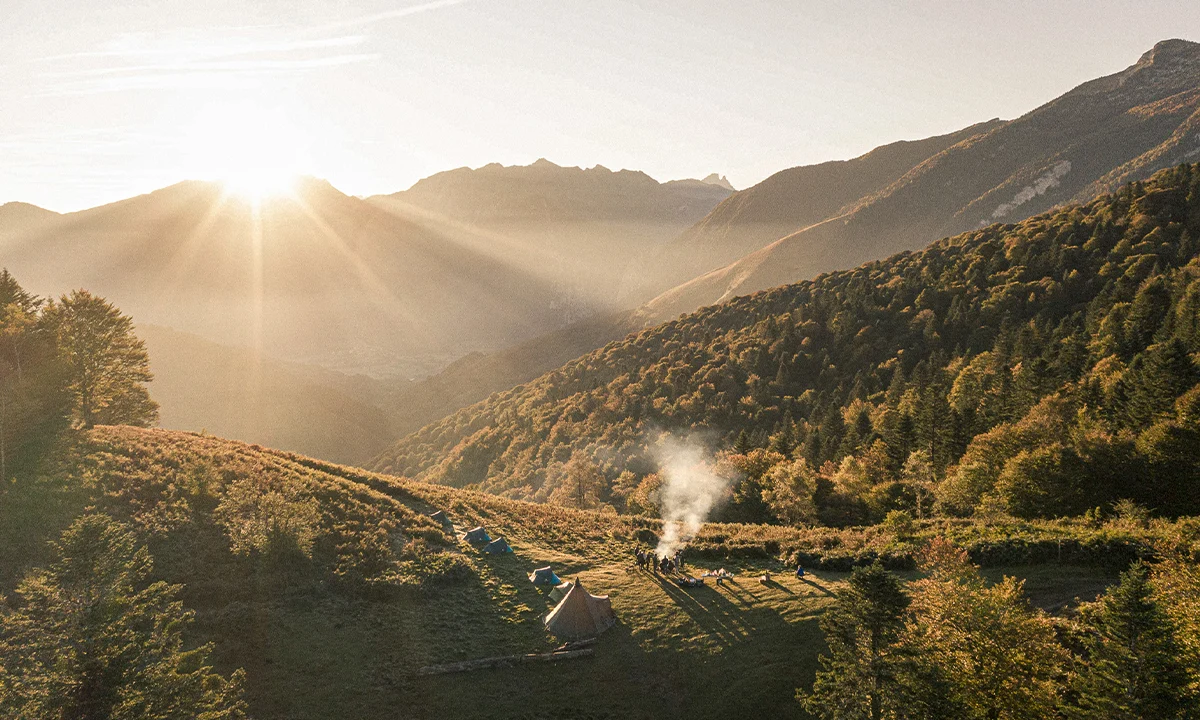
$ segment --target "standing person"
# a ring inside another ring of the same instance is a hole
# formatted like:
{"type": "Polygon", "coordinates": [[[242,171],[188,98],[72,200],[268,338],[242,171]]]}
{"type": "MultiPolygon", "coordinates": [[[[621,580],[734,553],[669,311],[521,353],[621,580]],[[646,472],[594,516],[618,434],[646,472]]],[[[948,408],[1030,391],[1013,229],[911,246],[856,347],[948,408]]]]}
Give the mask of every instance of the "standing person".
{"type": "Polygon", "coordinates": [[[635,553],[635,557],[637,564],[640,569],[645,569],[645,554],[641,548],[637,548],[635,553]]]}

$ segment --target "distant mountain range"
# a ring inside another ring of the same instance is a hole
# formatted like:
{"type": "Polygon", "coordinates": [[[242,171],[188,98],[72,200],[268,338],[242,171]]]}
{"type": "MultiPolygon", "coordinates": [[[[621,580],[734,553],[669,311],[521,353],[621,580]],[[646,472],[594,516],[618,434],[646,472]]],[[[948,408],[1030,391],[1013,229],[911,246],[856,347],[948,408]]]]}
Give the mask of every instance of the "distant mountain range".
{"type": "MultiPolygon", "coordinates": [[[[531,166],[452,171],[424,181],[398,198],[354,199],[321,180],[302,180],[293,196],[268,199],[260,207],[226,192],[220,184],[190,181],[101,207],[63,215],[22,203],[0,205],[0,261],[29,289],[48,296],[83,286],[110,299],[143,326],[171,328],[184,334],[158,335],[153,350],[162,357],[185,358],[187,353],[169,345],[209,343],[197,357],[226,357],[218,363],[224,370],[207,375],[213,396],[235,396],[243,379],[228,356],[230,351],[265,362],[284,361],[403,382],[436,371],[467,353],[504,348],[615,307],[631,268],[645,267],[638,260],[687,227],[729,194],[729,190],[696,180],[660,184],[641,172],[564,168],[542,161],[531,166]]],[[[226,435],[342,460],[365,459],[393,437],[377,438],[387,426],[362,407],[354,409],[362,448],[330,449],[330,438],[309,431],[320,412],[296,413],[297,427],[287,427],[285,407],[299,409],[295,396],[282,405],[267,395],[261,399],[272,407],[240,406],[238,423],[222,425],[226,435]]],[[[213,428],[215,398],[182,392],[186,363],[158,365],[164,424],[181,429],[213,428]]],[[[330,378],[311,368],[302,384],[322,391],[338,407],[352,407],[330,378]]]]}

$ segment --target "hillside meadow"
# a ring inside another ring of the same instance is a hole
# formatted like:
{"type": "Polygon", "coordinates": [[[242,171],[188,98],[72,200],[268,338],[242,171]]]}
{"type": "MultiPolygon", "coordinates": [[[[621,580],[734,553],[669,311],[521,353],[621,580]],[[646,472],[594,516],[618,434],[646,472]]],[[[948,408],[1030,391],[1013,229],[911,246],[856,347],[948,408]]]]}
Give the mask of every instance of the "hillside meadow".
{"type": "Polygon", "coordinates": [[[687,553],[695,571],[724,567],[737,574],[733,582],[686,590],[634,567],[632,550],[657,536],[657,520],[540,505],[406,480],[202,435],[125,427],[99,427],[85,434],[65,437],[34,470],[5,485],[0,496],[0,593],[9,594],[24,571],[48,561],[48,544],[80,513],[101,511],[131,526],[152,551],[155,577],[182,585],[180,598],[197,615],[189,643],[214,642],[213,662],[222,674],[244,667],[248,705],[254,718],[397,717],[720,717],[731,713],[804,718],[793,691],[810,685],[824,641],[817,620],[838,594],[851,565],[879,557],[911,579],[911,550],[932,534],[947,534],[983,561],[989,578],[1010,574],[1027,579],[1026,592],[1039,605],[1058,611],[1101,592],[1129,556],[1152,553],[1154,544],[1195,530],[1186,523],[1115,521],[1090,528],[1081,522],[1011,521],[1010,526],[929,522],[901,528],[805,529],[745,524],[708,524],[687,553]],[[549,650],[557,645],[540,624],[553,603],[525,577],[530,568],[547,564],[596,593],[610,595],[619,620],[590,658],[445,675],[418,675],[419,668],[438,663],[549,650]],[[485,557],[426,517],[437,508],[446,511],[460,531],[479,524],[509,539],[515,554],[485,557]],[[812,564],[806,578],[795,578],[784,564],[799,557],[812,564]]]}

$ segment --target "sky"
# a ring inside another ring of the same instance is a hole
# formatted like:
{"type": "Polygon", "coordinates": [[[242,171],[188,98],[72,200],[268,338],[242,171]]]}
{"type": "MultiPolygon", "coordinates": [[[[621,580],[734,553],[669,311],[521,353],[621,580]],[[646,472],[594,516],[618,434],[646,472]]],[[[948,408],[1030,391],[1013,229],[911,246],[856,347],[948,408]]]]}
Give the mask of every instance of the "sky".
{"type": "Polygon", "coordinates": [[[1200,2],[1186,1],[895,2],[523,0],[262,0],[0,0],[0,201],[21,200],[64,212],[90,207],[193,178],[239,180],[262,186],[297,172],[326,178],[344,192],[361,195],[394,192],[440,170],[492,163],[527,164],[543,156],[558,164],[643,170],[660,181],[722,173],[740,189],[786,167],[857,156],[883,143],[949,132],[990,118],[1014,118],[1090,79],[1122,70],[1162,38],[1200,39],[1200,2]]]}

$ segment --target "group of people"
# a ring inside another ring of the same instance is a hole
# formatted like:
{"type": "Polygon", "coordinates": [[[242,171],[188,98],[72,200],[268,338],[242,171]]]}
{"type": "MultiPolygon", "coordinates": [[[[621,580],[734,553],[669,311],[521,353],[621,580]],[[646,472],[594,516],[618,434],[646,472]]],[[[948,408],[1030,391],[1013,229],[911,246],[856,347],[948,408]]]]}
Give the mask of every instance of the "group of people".
{"type": "Polygon", "coordinates": [[[684,562],[682,550],[678,550],[672,555],[659,556],[654,550],[638,548],[635,553],[635,558],[639,568],[644,570],[648,569],[656,573],[670,574],[684,569],[684,562]]]}

